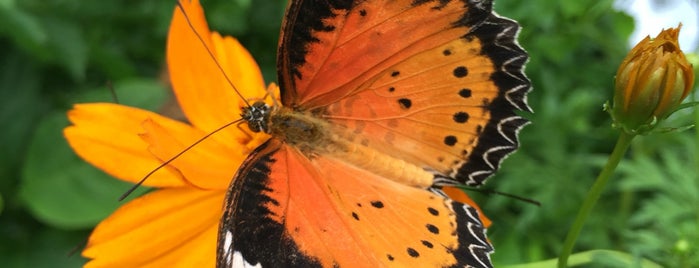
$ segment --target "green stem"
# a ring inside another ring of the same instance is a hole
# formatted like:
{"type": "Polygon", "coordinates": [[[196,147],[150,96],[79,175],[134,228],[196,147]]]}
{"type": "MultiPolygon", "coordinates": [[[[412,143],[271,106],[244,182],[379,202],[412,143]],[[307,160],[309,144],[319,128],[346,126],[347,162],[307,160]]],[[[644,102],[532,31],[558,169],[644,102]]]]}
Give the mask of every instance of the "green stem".
{"type": "Polygon", "coordinates": [[[586,197],[566,237],[561,254],[559,255],[558,264],[558,268],[563,268],[567,267],[568,258],[572,252],[573,247],[590,212],[599,198],[604,188],[618,164],[623,157],[630,144],[631,140],[636,136],[622,131],[613,150],[606,163],[586,197]]]}
{"type": "MultiPolygon", "coordinates": [[[[575,253],[571,255],[569,263],[573,266],[583,266],[588,267],[595,263],[600,264],[595,260],[600,260],[602,259],[612,261],[620,267],[632,267],[655,268],[660,268],[664,267],[647,259],[646,259],[624,252],[608,250],[592,250],[575,253]]],[[[529,263],[505,265],[500,264],[498,267],[503,268],[547,268],[556,266],[556,259],[551,259],[529,263]]]]}
{"type": "MultiPolygon", "coordinates": [[[[695,108],[694,111],[694,125],[697,126],[699,125],[699,109],[695,108]]],[[[694,158],[696,162],[695,167],[698,170],[695,170],[696,174],[699,174],[699,156],[694,158]]],[[[695,130],[696,140],[699,141],[699,127],[695,127],[695,130]]],[[[692,101],[697,103],[696,99],[696,95],[698,94],[692,94],[692,101]]],[[[695,143],[696,149],[695,147],[695,152],[699,152],[699,143],[695,143]]]]}

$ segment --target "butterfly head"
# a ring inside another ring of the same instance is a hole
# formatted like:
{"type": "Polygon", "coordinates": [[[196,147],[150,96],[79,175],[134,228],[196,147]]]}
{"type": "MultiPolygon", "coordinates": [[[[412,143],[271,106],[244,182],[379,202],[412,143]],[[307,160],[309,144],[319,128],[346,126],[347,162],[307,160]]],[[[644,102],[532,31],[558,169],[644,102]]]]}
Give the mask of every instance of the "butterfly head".
{"type": "Polygon", "coordinates": [[[270,112],[270,106],[264,102],[258,101],[247,107],[243,107],[242,110],[241,117],[247,122],[250,129],[251,130],[256,133],[262,131],[269,134],[269,124],[268,124],[270,112]]]}

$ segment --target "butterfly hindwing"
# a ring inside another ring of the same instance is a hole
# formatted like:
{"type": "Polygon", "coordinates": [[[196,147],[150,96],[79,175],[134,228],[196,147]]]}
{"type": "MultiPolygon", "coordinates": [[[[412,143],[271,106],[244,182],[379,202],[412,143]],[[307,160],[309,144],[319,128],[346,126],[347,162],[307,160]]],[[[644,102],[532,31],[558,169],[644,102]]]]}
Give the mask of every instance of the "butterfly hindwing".
{"type": "Polygon", "coordinates": [[[431,192],[399,184],[331,158],[319,157],[310,159],[294,148],[272,139],[255,151],[240,169],[231,187],[220,231],[218,261],[219,267],[232,267],[234,263],[266,267],[367,267],[392,266],[439,267],[456,266],[489,267],[489,254],[492,250],[486,239],[475,209],[431,192]]]}
{"type": "MultiPolygon", "coordinates": [[[[256,148],[241,166],[233,180],[224,203],[225,208],[220,225],[217,258],[217,267],[252,267],[263,263],[265,267],[304,266],[310,267],[319,266],[318,262],[302,254],[292,239],[288,236],[282,223],[286,212],[279,212],[277,207],[286,205],[271,197],[272,193],[276,195],[288,195],[288,188],[275,184],[271,181],[272,167],[277,160],[273,157],[281,147],[281,143],[269,141],[256,148]]],[[[284,175],[279,173],[284,170],[275,170],[275,174],[284,175]]]]}

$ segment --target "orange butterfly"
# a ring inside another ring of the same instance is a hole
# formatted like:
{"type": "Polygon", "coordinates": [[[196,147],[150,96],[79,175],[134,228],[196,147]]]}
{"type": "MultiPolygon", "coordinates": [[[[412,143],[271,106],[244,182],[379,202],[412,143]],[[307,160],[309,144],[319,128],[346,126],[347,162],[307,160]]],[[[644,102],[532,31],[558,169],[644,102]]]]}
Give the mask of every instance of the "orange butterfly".
{"type": "MultiPolygon", "coordinates": [[[[515,40],[519,25],[492,12],[492,0],[381,0],[329,1],[293,0],[288,6],[278,52],[278,71],[282,106],[270,106],[260,101],[245,108],[242,116],[252,131],[270,133],[273,137],[255,150],[242,165],[229,188],[219,232],[217,263],[219,267],[277,267],[298,266],[303,267],[452,266],[491,267],[489,254],[494,250],[485,237],[485,229],[475,208],[460,201],[464,195],[445,191],[450,185],[464,184],[476,187],[497,170],[502,159],[518,147],[517,133],[528,121],[514,114],[516,110],[530,111],[525,99],[531,83],[522,72],[528,56],[515,40]]],[[[190,3],[181,3],[176,17],[187,13],[190,3]]]]}

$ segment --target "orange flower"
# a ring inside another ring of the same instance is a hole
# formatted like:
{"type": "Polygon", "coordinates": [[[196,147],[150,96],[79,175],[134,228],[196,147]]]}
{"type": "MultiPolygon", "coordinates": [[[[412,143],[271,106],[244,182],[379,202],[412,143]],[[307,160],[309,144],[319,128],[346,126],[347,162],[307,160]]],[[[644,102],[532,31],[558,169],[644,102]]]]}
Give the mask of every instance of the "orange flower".
{"type": "MultiPolygon", "coordinates": [[[[153,169],[208,133],[238,118],[243,101],[235,92],[207,51],[207,46],[236,88],[249,99],[261,98],[267,94],[259,68],[252,57],[235,39],[210,32],[198,0],[181,2],[191,24],[191,28],[180,9],[175,10],[168,36],[167,57],[171,81],[178,100],[190,124],[179,122],[148,111],[116,104],[102,103],[78,104],[67,114],[73,125],[66,128],[64,134],[74,151],[85,160],[109,174],[124,181],[137,182],[153,169]]],[[[250,151],[267,139],[266,134],[255,134],[232,126],[211,136],[147,179],[144,184],[157,189],[124,205],[97,226],[90,237],[83,255],[90,260],[85,267],[132,267],[141,266],[164,267],[214,267],[215,249],[222,204],[229,184],[239,166],[250,151]]],[[[276,85],[270,85],[269,91],[277,91],[276,85]]]]}
{"type": "Polygon", "coordinates": [[[653,129],[662,120],[666,118],[677,109],[683,100],[690,92],[693,87],[694,75],[692,67],[679,47],[678,38],[680,27],[664,30],[654,39],[647,37],[638,43],[629,53],[621,64],[616,75],[614,103],[611,113],[617,126],[630,133],[637,133],[642,134],[653,129]]]}

